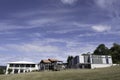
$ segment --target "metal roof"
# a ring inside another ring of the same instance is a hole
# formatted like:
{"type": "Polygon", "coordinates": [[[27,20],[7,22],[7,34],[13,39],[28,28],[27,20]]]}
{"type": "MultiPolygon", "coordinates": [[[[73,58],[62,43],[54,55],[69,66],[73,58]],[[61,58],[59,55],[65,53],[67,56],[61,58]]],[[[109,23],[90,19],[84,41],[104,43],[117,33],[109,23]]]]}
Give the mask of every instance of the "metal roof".
{"type": "Polygon", "coordinates": [[[37,63],[25,61],[17,61],[15,62],[8,62],[8,64],[35,64],[37,63]]]}
{"type": "Polygon", "coordinates": [[[41,60],[41,63],[51,63],[51,61],[47,60],[41,60]]]}

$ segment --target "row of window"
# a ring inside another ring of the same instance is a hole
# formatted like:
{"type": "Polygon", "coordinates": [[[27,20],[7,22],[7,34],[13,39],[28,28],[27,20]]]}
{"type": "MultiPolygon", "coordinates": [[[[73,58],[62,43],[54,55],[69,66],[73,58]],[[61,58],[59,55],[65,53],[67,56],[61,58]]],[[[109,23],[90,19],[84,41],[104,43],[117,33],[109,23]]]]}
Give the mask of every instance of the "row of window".
{"type": "Polygon", "coordinates": [[[103,63],[103,59],[94,59],[96,58],[92,59],[92,63],[95,64],[101,64],[99,63],[104,64],[104,63],[109,64],[110,63],[108,58],[105,59],[103,63]]]}
{"type": "Polygon", "coordinates": [[[35,64],[11,64],[8,66],[13,67],[35,67],[35,64]]]}

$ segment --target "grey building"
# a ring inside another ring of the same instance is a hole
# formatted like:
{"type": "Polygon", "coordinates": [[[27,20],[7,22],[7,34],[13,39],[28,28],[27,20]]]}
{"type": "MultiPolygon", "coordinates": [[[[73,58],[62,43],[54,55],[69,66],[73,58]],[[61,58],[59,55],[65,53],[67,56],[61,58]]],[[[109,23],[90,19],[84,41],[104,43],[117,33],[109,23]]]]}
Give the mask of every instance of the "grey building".
{"type": "Polygon", "coordinates": [[[108,55],[97,55],[85,54],[81,54],[83,55],[75,56],[70,62],[71,64],[71,68],[93,68],[91,69],[95,68],[99,68],[112,66],[113,62],[112,64],[112,57],[108,55]]]}

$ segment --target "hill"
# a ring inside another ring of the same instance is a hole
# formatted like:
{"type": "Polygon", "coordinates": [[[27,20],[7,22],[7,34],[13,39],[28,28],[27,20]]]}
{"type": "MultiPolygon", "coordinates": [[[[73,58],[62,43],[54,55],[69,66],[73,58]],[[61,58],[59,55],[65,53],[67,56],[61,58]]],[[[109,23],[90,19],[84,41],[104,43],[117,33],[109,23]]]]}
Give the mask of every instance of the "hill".
{"type": "Polygon", "coordinates": [[[56,71],[52,72],[52,71],[39,72],[25,73],[21,74],[7,75],[2,75],[0,76],[0,80],[120,80],[120,66],[116,67],[105,68],[97,69],[82,69],[72,70],[56,71]]]}

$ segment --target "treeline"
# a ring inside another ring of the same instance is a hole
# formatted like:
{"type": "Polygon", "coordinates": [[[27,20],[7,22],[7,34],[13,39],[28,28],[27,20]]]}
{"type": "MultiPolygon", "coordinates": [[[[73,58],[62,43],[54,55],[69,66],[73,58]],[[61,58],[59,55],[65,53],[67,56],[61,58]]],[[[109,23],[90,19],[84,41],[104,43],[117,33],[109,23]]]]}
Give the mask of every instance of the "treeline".
{"type": "Polygon", "coordinates": [[[0,66],[0,75],[3,74],[5,74],[6,66],[0,66]]]}
{"type": "Polygon", "coordinates": [[[109,48],[104,45],[106,44],[101,44],[97,47],[93,53],[93,54],[98,55],[111,55],[113,60],[113,63],[116,63],[120,64],[120,45],[116,43],[114,43],[112,47],[109,49],[109,48]]]}

